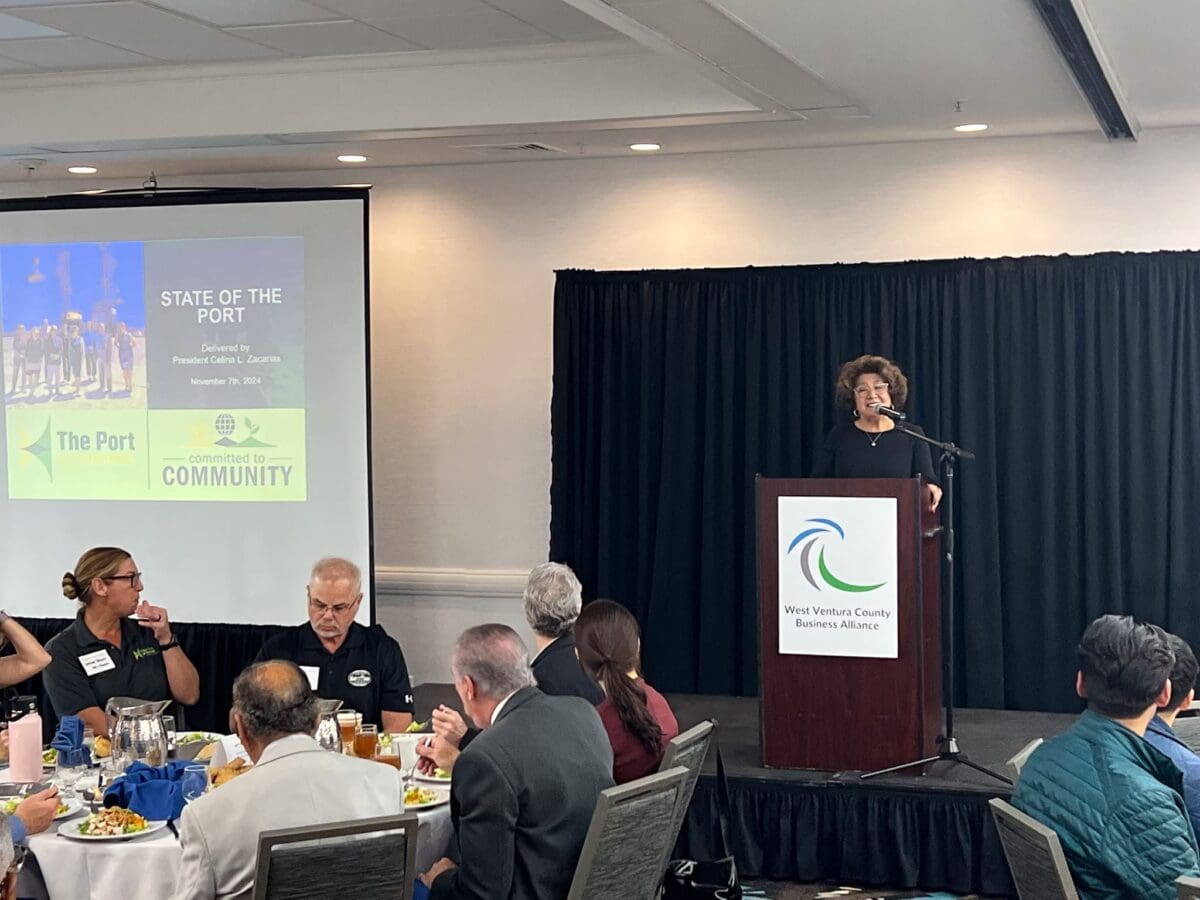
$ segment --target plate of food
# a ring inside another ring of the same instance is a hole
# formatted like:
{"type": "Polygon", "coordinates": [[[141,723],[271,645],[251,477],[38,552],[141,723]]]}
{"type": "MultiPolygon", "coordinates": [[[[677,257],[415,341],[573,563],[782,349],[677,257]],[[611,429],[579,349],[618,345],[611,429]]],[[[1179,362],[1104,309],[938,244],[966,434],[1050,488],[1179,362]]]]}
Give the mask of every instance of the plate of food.
{"type": "MultiPolygon", "coordinates": [[[[83,809],[83,804],[79,799],[60,800],[54,819],[63,819],[68,818],[83,809]]],[[[26,798],[20,797],[9,797],[0,804],[0,809],[5,815],[12,816],[20,802],[26,798]]]]}
{"type": "Polygon", "coordinates": [[[239,756],[227,764],[219,767],[209,767],[209,790],[214,789],[252,770],[253,766],[239,756]]]}
{"type": "Polygon", "coordinates": [[[448,803],[450,798],[448,789],[443,787],[432,787],[412,786],[404,791],[404,807],[406,811],[425,809],[448,803]]]}
{"type": "Polygon", "coordinates": [[[174,732],[174,738],[177,746],[182,746],[197,743],[205,743],[219,741],[224,735],[216,733],[203,731],[192,731],[190,732],[174,732]]]}
{"type": "Polygon", "coordinates": [[[437,767],[432,774],[427,774],[417,770],[414,775],[414,780],[422,782],[440,784],[448,784],[452,777],[451,773],[437,767]]]}
{"type": "Polygon", "coordinates": [[[70,839],[85,841],[114,841],[127,840],[156,832],[167,826],[166,820],[153,821],[148,820],[130,810],[117,807],[110,807],[80,820],[65,821],[58,827],[58,834],[70,839]]]}

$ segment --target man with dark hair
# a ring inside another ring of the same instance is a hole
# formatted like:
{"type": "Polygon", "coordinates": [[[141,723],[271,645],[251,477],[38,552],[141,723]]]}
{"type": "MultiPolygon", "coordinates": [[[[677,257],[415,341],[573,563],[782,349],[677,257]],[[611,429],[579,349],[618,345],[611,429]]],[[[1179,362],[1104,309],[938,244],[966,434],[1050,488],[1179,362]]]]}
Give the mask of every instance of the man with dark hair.
{"type": "Polygon", "coordinates": [[[460,754],[440,735],[430,747],[418,746],[418,753],[445,768],[453,767],[451,811],[460,858],[457,866],[448,859],[439,860],[421,878],[435,900],[541,900],[566,897],[600,791],[612,785],[612,751],[595,706],[578,696],[546,696],[535,686],[526,648],[516,632],[501,623],[470,628],[459,637],[453,652],[451,667],[457,691],[469,718],[483,731],[460,754]]]}
{"type": "Polygon", "coordinates": [[[1200,757],[1175,735],[1173,728],[1179,713],[1189,708],[1194,700],[1198,666],[1195,655],[1187,643],[1175,635],[1169,635],[1169,641],[1176,660],[1170,677],[1171,697],[1167,704],[1159,708],[1158,713],[1148,725],[1145,737],[1148,742],[1170,758],[1183,775],[1183,797],[1194,832],[1200,836],[1200,757]]]}
{"type": "Polygon", "coordinates": [[[239,675],[233,687],[233,724],[254,768],[186,806],[180,821],[182,860],[175,891],[175,900],[212,900],[216,898],[251,898],[259,834],[267,830],[397,814],[403,810],[403,789],[400,773],[390,766],[326,751],[312,738],[319,718],[317,700],[304,673],[291,661],[272,660],[253,664],[239,675]]]}
{"type": "Polygon", "coordinates": [[[1070,731],[1043,744],[1027,761],[1013,795],[1012,804],[1057,832],[1078,891],[1084,900],[1132,897],[1168,900],[1176,896],[1174,881],[1180,875],[1200,875],[1200,857],[1181,793],[1184,781],[1174,763],[1142,738],[1157,709],[1170,703],[1175,658],[1167,634],[1156,626],[1139,623],[1126,616],[1105,615],[1091,623],[1080,642],[1076,690],[1089,707],[1070,731]]]}

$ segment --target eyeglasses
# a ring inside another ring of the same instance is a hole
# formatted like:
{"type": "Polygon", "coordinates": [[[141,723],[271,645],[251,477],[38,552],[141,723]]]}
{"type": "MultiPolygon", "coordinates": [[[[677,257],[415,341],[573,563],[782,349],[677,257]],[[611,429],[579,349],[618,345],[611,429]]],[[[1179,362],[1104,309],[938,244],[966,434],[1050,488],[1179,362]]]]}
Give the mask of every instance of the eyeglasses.
{"type": "Polygon", "coordinates": [[[137,583],[141,581],[143,573],[136,571],[135,572],[109,576],[103,576],[104,580],[111,582],[119,580],[128,580],[131,589],[137,583]]]}
{"type": "Polygon", "coordinates": [[[858,396],[862,397],[871,394],[880,394],[890,392],[890,384],[881,382],[873,385],[860,385],[854,388],[854,393],[858,396]]]}
{"type": "Polygon", "coordinates": [[[308,602],[311,608],[319,615],[323,615],[327,612],[332,612],[336,615],[343,614],[353,607],[355,603],[329,605],[310,597],[308,602]]]}

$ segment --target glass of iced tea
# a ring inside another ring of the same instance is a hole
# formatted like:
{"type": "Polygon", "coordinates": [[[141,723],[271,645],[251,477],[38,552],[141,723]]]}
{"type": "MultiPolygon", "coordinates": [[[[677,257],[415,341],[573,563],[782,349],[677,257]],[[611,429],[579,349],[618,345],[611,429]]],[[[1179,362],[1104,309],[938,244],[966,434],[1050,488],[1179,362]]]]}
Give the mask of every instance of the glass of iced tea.
{"type": "Polygon", "coordinates": [[[393,743],[385,744],[380,744],[375,751],[374,760],[392,766],[398,770],[401,768],[401,761],[399,753],[399,748],[393,743]]]}
{"type": "Polygon", "coordinates": [[[358,726],[354,739],[354,754],[358,757],[365,759],[372,759],[375,753],[378,737],[376,724],[363,724],[358,726]]]}
{"type": "Polygon", "coordinates": [[[336,715],[342,746],[347,754],[353,754],[353,750],[358,722],[358,716],[356,711],[351,709],[343,709],[338,711],[336,715]]]}

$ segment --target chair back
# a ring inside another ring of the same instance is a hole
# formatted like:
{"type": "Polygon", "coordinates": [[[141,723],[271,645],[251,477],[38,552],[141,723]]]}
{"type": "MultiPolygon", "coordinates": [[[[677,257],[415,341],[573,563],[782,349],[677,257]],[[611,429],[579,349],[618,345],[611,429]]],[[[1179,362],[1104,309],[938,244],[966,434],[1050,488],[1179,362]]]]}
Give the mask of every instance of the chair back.
{"type": "Polygon", "coordinates": [[[1031,741],[1027,744],[1005,763],[1011,776],[1014,786],[1019,779],[1021,770],[1026,762],[1032,754],[1045,740],[1039,737],[1031,741]]]}
{"type": "Polygon", "coordinates": [[[1179,716],[1172,725],[1172,730],[1177,738],[1195,752],[1200,752],[1200,716],[1179,716]]]}
{"type": "Polygon", "coordinates": [[[682,791],[674,825],[672,841],[673,846],[683,825],[705,759],[714,735],[716,724],[715,720],[709,720],[699,724],[677,736],[669,742],[658,771],[665,771],[676,766],[680,766],[686,769],[688,774],[682,791]]]}
{"type": "Polygon", "coordinates": [[[669,855],[674,845],[673,827],[680,795],[687,776],[687,769],[675,767],[601,792],[579,858],[567,900],[654,900],[658,895],[669,855]]]}
{"type": "Polygon", "coordinates": [[[1020,900],[1079,900],[1074,886],[1058,836],[1054,831],[1001,799],[995,798],[988,801],[1020,900]]]}
{"type": "Polygon", "coordinates": [[[398,900],[412,900],[417,836],[417,816],[408,814],[267,831],[259,835],[253,900],[298,900],[320,896],[336,896],[348,892],[355,895],[392,897],[398,900]]]}
{"type": "Polygon", "coordinates": [[[1188,876],[1180,876],[1176,881],[1177,892],[1179,900],[1197,900],[1200,896],[1200,878],[1188,876]]]}

